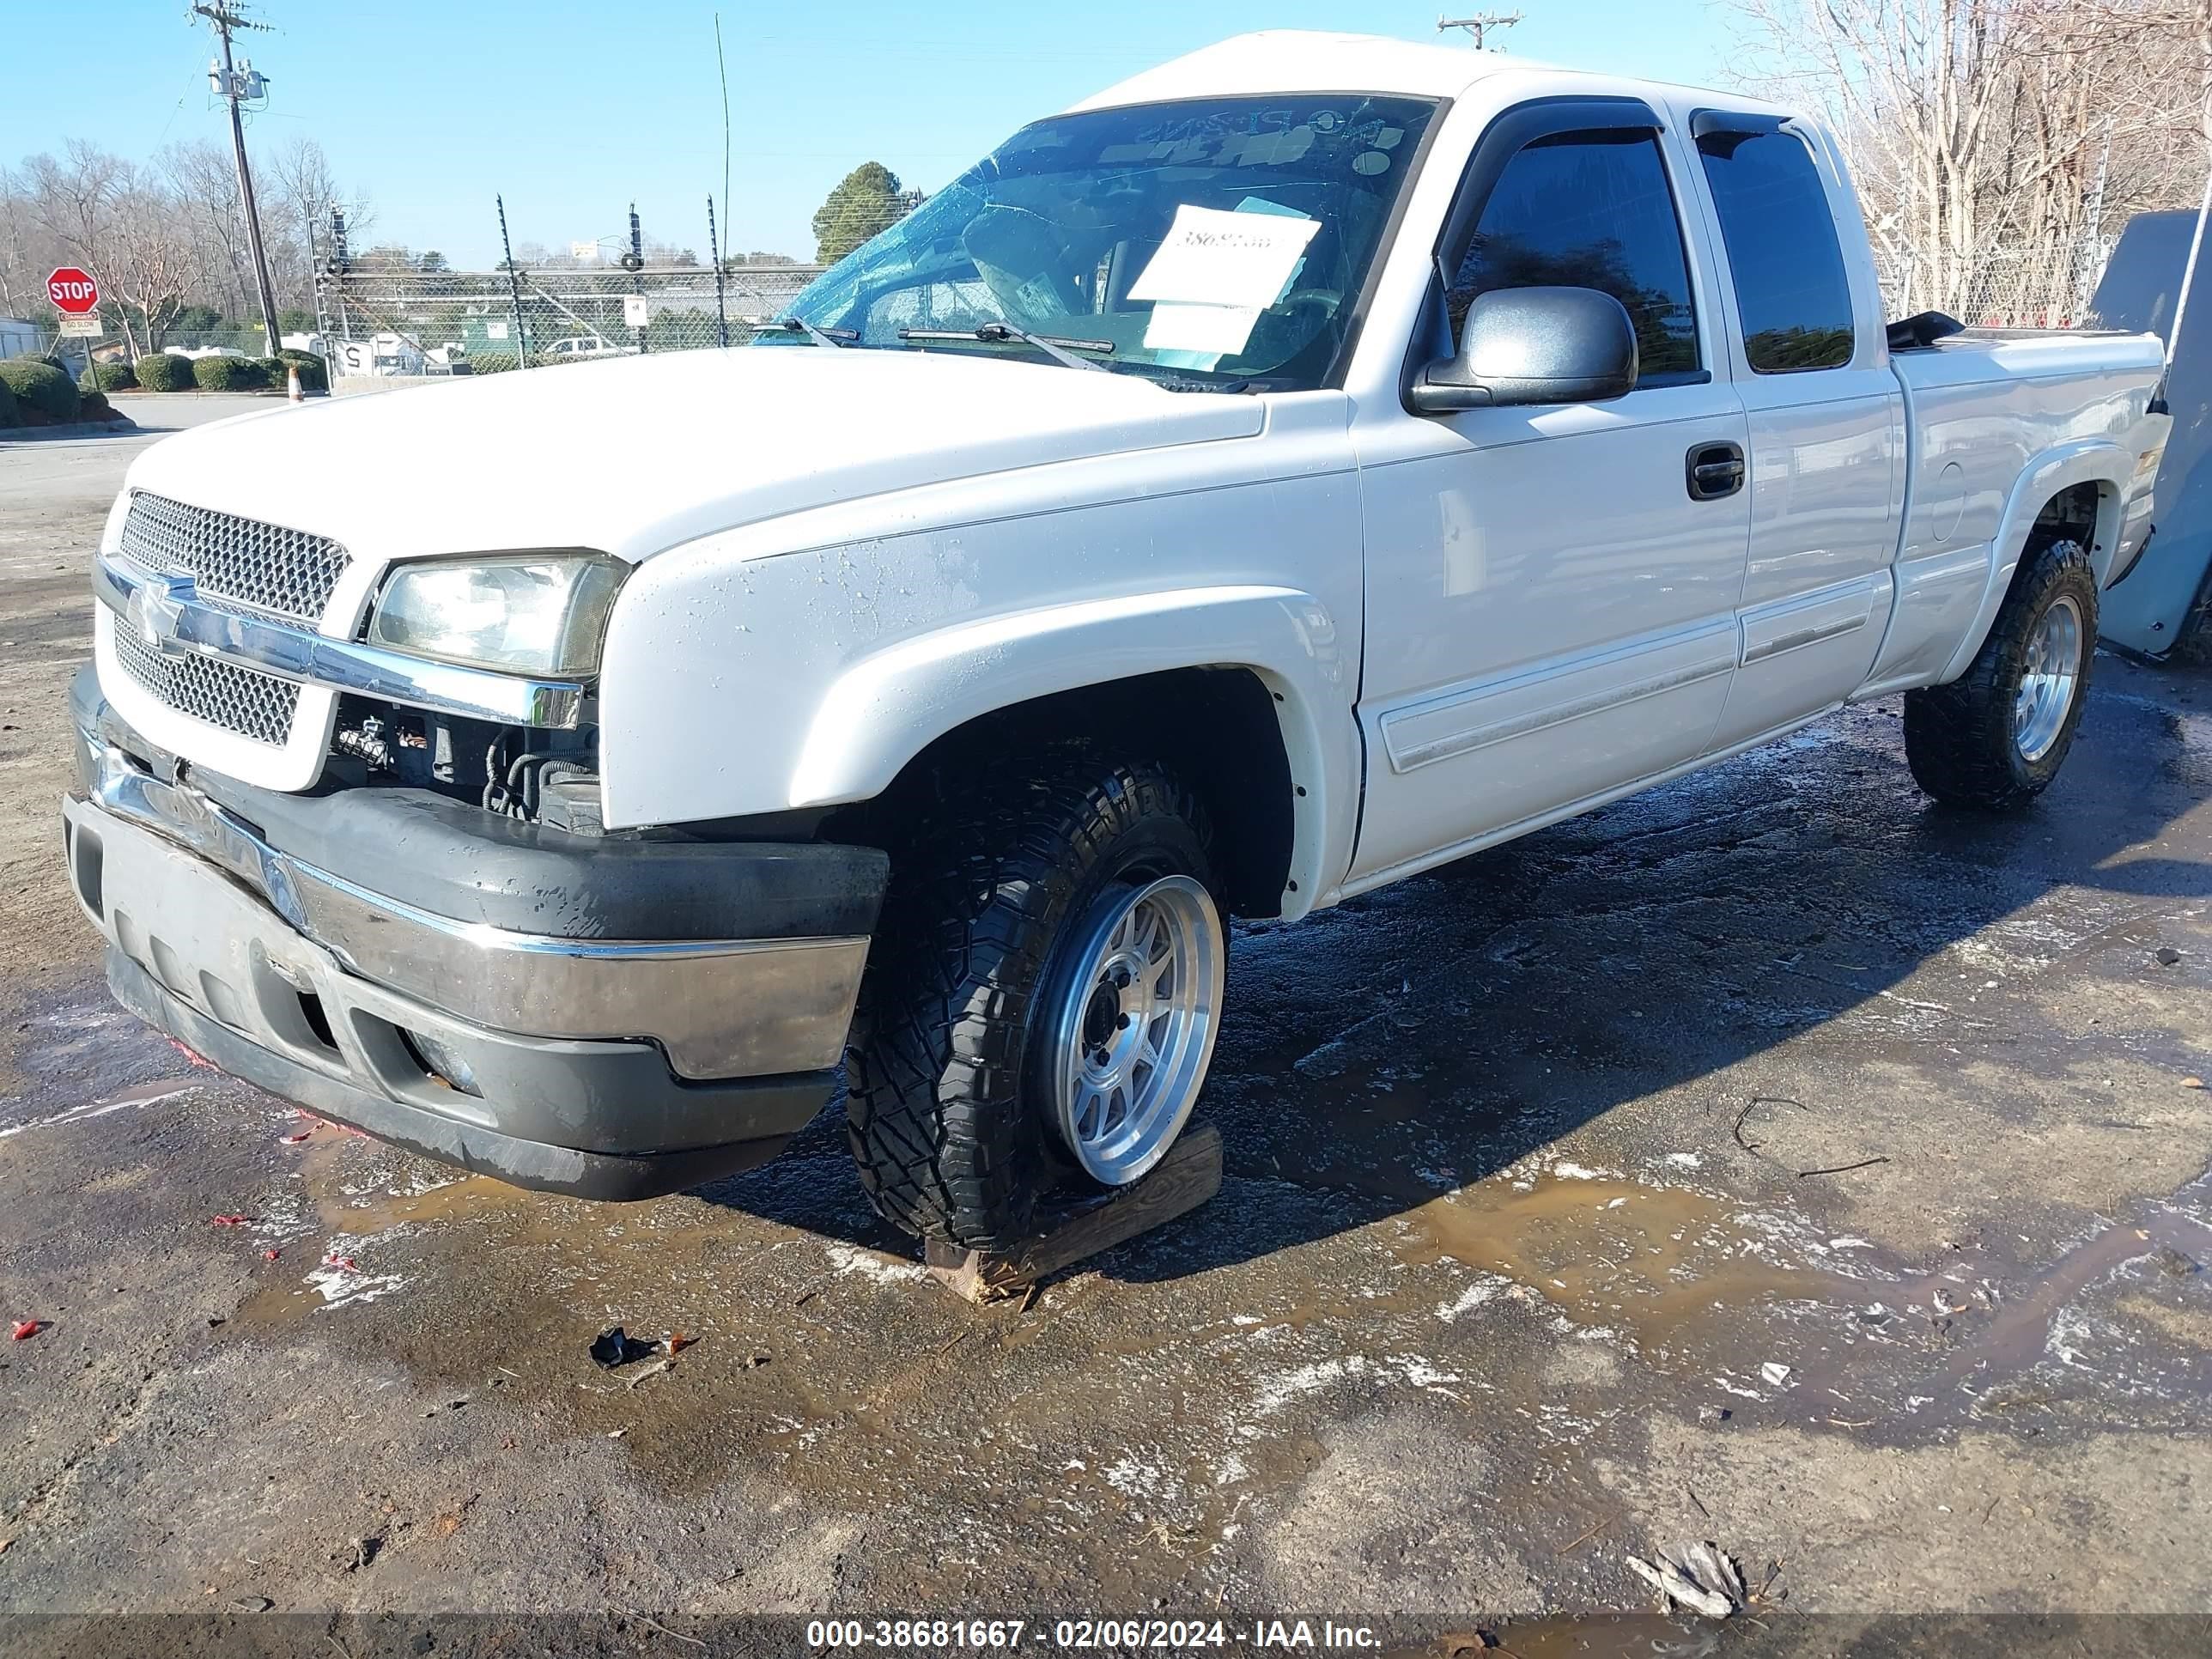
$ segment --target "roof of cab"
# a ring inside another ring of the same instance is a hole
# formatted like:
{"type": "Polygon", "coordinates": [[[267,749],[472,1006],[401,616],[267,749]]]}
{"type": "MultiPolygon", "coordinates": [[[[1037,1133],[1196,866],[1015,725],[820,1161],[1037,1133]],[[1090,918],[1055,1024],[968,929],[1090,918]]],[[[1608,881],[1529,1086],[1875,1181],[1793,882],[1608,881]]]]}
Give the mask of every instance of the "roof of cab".
{"type": "Polygon", "coordinates": [[[1355,91],[1443,98],[1456,97],[1484,77],[1558,67],[1526,58],[1371,35],[1286,30],[1246,33],[1196,51],[1129,78],[1074,106],[1078,109],[1102,108],[1188,98],[1298,91],[1355,91]]]}

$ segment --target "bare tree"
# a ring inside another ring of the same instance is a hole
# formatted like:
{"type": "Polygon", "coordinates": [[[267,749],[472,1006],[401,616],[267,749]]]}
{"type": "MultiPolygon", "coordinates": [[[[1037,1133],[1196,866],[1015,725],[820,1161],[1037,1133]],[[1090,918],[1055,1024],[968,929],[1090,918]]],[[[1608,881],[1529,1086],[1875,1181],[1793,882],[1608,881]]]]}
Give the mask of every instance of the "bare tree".
{"type": "Polygon", "coordinates": [[[283,300],[304,308],[312,301],[313,267],[325,251],[332,208],[342,209],[346,216],[349,239],[364,236],[374,223],[374,208],[365,191],[342,188],[327,155],[315,140],[302,136],[262,163],[273,187],[268,191],[264,226],[274,282],[283,300]]]}
{"type": "Polygon", "coordinates": [[[127,163],[86,142],[70,139],[59,159],[46,154],[35,155],[24,162],[21,174],[25,213],[29,222],[43,233],[50,246],[100,276],[115,232],[117,200],[128,173],[127,163]]]}
{"type": "Polygon", "coordinates": [[[175,195],[156,178],[128,173],[115,196],[114,224],[104,281],[125,308],[122,318],[127,347],[134,357],[160,349],[164,333],[191,287],[198,261],[186,215],[175,195]],[[131,311],[137,311],[143,337],[132,337],[131,311]]]}
{"type": "MultiPolygon", "coordinates": [[[[227,149],[204,141],[172,144],[143,167],[88,143],[72,139],[58,154],[33,155],[14,168],[0,167],[0,313],[52,319],[44,287],[46,273],[64,263],[83,265],[101,283],[110,324],[119,323],[133,357],[159,348],[164,334],[188,307],[204,307],[213,315],[194,326],[252,313],[248,246],[234,161],[227,149]]],[[[312,304],[314,258],[333,205],[343,206],[356,230],[366,229],[374,216],[363,192],[340,187],[327,156],[313,139],[299,138],[266,159],[263,198],[269,252],[282,303],[304,309],[312,304]]]]}
{"type": "Polygon", "coordinates": [[[26,161],[15,185],[25,220],[46,239],[43,257],[80,264],[91,271],[119,312],[127,349],[134,357],[157,348],[161,332],[205,262],[197,259],[192,224],[179,192],[161,173],[138,167],[84,142],[71,140],[61,157],[37,155],[26,161]]]}
{"type": "Polygon", "coordinates": [[[28,192],[21,178],[10,169],[0,168],[0,314],[21,316],[31,307],[31,295],[36,292],[32,270],[39,257],[30,219],[28,192]]]}
{"type": "Polygon", "coordinates": [[[250,256],[234,162],[229,153],[209,141],[169,147],[158,159],[188,223],[195,292],[222,295],[221,311],[242,316],[249,313],[252,299],[248,273],[250,256]]]}
{"type": "Polygon", "coordinates": [[[1727,0],[1745,27],[1744,80],[1824,113],[1845,144],[1876,247],[1905,309],[1997,310],[2057,319],[2073,311],[2108,228],[2142,209],[2194,204],[2207,165],[2205,89],[2212,62],[2212,0],[1727,0]],[[2002,261],[2006,282],[2000,299],[1990,279],[2002,261]]]}

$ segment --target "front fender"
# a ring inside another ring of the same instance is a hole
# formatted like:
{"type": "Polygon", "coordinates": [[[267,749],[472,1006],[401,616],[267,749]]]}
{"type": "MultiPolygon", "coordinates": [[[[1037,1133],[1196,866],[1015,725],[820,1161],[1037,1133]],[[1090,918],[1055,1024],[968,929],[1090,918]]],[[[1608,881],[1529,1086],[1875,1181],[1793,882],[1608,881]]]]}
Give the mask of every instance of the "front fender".
{"type": "Polygon", "coordinates": [[[1272,694],[1293,785],[1290,914],[1325,897],[1341,873],[1355,835],[1361,757],[1350,709],[1358,641],[1317,596],[1291,586],[1252,584],[1184,587],[1083,599],[966,619],[840,650],[828,614],[852,623],[853,582],[842,586],[842,606],[795,561],[776,561],[755,578],[763,588],[781,578],[786,627],[750,631],[757,653],[726,657],[711,679],[684,672],[690,642],[633,618],[611,654],[602,723],[603,799],[610,828],[675,823],[833,806],[875,798],[929,744],[975,719],[1040,698],[1181,668],[1233,667],[1250,669],[1272,694]],[[821,596],[810,613],[787,602],[805,593],[821,596]]]}
{"type": "Polygon", "coordinates": [[[617,600],[602,659],[599,702],[603,810],[610,829],[684,824],[828,808],[876,798],[927,744],[974,720],[1040,698],[1175,670],[1249,669],[1270,692],[1293,782],[1291,903],[1327,902],[1350,859],[1360,794],[1359,734],[1351,713],[1358,677],[1363,595],[1357,482],[1343,471],[1288,472],[1335,456],[1336,428],[1315,426],[1273,458],[1195,447],[1163,482],[1154,466],[1149,489],[1107,501],[1070,503],[1060,474],[1017,474],[952,522],[872,536],[861,532],[789,553],[754,551],[742,534],[709,538],[642,562],[617,600]],[[1220,482],[1231,461],[1266,476],[1220,482]]]}
{"type": "Polygon", "coordinates": [[[826,687],[800,743],[785,793],[792,808],[862,801],[882,793],[908,762],[932,742],[979,716],[1046,696],[1176,669],[1236,666],[1252,670],[1272,693],[1295,787],[1291,878],[1299,895],[1314,896],[1325,886],[1326,848],[1350,847],[1359,763],[1337,625],[1316,596],[1281,586],[1225,586],[1187,588],[1079,601],[976,620],[899,641],[859,661],[826,687]]]}
{"type": "Polygon", "coordinates": [[[2037,455],[2014,485],[1990,550],[1990,564],[1983,598],[1972,627],[1936,683],[1948,683],[1966,672],[1986,640],[2005,599],[2037,519],[2045,506],[2063,491],[2086,483],[2100,486],[2094,558],[2100,586],[2113,554],[2128,485],[2135,469],[2135,457],[2124,447],[2107,439],[2089,439],[2058,445],[2037,455]]]}
{"type": "MultiPolygon", "coordinates": [[[[1293,691],[1304,704],[1321,689],[1313,680],[1334,677],[1334,627],[1317,599],[1287,587],[1232,586],[1188,589],[1078,602],[984,619],[899,642],[861,661],[828,687],[806,733],[787,787],[793,807],[858,801],[882,792],[908,760],[928,744],[976,715],[1057,693],[1179,668],[1230,665],[1254,667],[1285,698],[1293,691]],[[979,696],[979,683],[988,675],[988,691],[979,696]]],[[[1300,755],[1291,748],[1292,770],[1300,770],[1300,755]]]]}

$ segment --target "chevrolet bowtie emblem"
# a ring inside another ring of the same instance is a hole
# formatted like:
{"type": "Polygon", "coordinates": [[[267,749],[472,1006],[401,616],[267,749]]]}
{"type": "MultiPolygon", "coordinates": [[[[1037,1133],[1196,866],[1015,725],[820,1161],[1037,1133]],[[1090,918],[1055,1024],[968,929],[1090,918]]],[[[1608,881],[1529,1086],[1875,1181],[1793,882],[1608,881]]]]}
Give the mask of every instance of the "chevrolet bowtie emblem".
{"type": "Polygon", "coordinates": [[[196,598],[195,580],[188,574],[149,574],[134,591],[131,602],[131,617],[145,644],[166,655],[179,654],[181,649],[177,641],[177,631],[184,605],[196,598]]]}

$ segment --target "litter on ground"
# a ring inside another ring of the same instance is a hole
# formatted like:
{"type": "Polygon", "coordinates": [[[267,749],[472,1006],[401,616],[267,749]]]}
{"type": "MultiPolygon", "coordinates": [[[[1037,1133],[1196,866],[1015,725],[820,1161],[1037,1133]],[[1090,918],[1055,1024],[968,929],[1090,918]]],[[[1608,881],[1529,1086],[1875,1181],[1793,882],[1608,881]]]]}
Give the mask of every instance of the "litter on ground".
{"type": "Polygon", "coordinates": [[[1626,1557],[1626,1565],[1668,1599],[1711,1619],[1727,1619],[1744,1605],[1746,1595],[1743,1578],[1735,1561],[1711,1543],[1677,1543],[1671,1555],[1662,1552],[1656,1565],[1632,1555],[1626,1557]]]}
{"type": "Polygon", "coordinates": [[[589,1350],[590,1357],[604,1369],[612,1369],[649,1357],[658,1351],[659,1345],[629,1337],[622,1327],[617,1326],[601,1334],[592,1344],[589,1350]]]}

